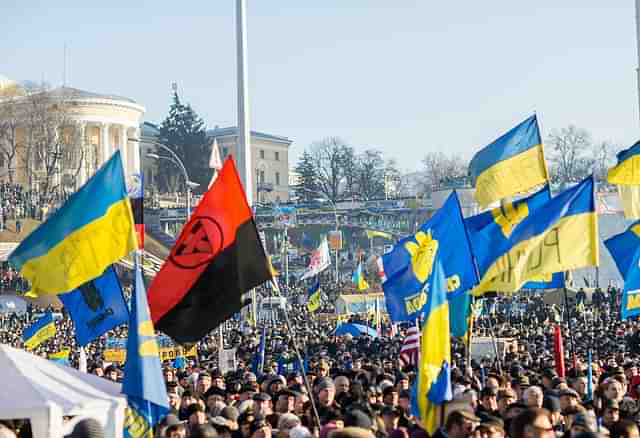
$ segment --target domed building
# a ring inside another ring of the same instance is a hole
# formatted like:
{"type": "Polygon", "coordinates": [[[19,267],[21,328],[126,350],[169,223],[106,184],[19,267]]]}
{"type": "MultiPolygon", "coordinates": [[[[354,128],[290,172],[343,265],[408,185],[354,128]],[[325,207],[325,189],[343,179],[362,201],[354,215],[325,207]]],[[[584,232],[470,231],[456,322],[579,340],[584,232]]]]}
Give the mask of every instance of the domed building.
{"type": "Polygon", "coordinates": [[[0,181],[8,180],[31,187],[41,186],[44,178],[48,185],[60,185],[72,190],[79,187],[117,150],[121,150],[126,176],[140,173],[140,158],[139,131],[145,108],[129,98],[111,94],[103,94],[67,87],[61,87],[49,90],[28,92],[24,89],[8,94],[1,91],[16,86],[16,82],[0,76],[0,130],[6,129],[7,122],[14,127],[13,143],[0,133],[0,181]],[[3,150],[15,149],[15,157],[10,162],[3,150]],[[47,138],[47,130],[52,131],[51,138],[47,138]],[[34,119],[39,119],[41,123],[33,123],[34,119]]]}

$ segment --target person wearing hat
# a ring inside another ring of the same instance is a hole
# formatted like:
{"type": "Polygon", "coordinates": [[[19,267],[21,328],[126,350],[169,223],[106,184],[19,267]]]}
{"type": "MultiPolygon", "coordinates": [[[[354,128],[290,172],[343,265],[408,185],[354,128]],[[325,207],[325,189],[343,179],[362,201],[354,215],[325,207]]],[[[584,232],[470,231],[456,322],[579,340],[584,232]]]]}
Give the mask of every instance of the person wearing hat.
{"type": "Polygon", "coordinates": [[[510,404],[517,402],[517,394],[513,389],[509,388],[507,389],[503,389],[499,390],[497,395],[498,411],[501,417],[504,418],[507,408],[510,404]]]}
{"type": "Polygon", "coordinates": [[[497,417],[490,416],[483,420],[480,424],[476,429],[476,432],[479,433],[481,438],[504,438],[506,434],[505,432],[503,420],[497,417]]]}
{"type": "Polygon", "coordinates": [[[211,386],[204,396],[208,414],[212,416],[217,416],[221,410],[225,407],[226,395],[225,391],[221,389],[216,386],[211,386]]]}
{"type": "Polygon", "coordinates": [[[189,431],[195,426],[205,424],[207,423],[207,418],[204,407],[199,403],[193,403],[187,407],[186,411],[187,417],[187,427],[189,431]]]}
{"type": "Polygon", "coordinates": [[[497,397],[498,391],[492,387],[486,387],[481,390],[480,395],[479,405],[476,410],[476,414],[479,418],[484,419],[490,416],[495,416],[499,415],[498,408],[497,397]]]}
{"type": "Polygon", "coordinates": [[[271,414],[271,398],[268,394],[264,393],[256,393],[253,397],[253,410],[256,416],[260,416],[265,417],[271,414]]]}
{"type": "Polygon", "coordinates": [[[250,426],[249,431],[249,438],[271,438],[272,434],[272,430],[271,427],[264,417],[257,415],[254,419],[250,426]]]}
{"type": "Polygon", "coordinates": [[[323,377],[318,380],[316,387],[317,399],[319,407],[328,407],[334,405],[335,395],[335,386],[332,379],[328,377],[323,377]]]}
{"type": "Polygon", "coordinates": [[[610,430],[614,425],[614,424],[620,420],[620,410],[619,403],[615,400],[606,400],[602,411],[601,420],[602,424],[610,430]]]}
{"type": "Polygon", "coordinates": [[[466,438],[470,436],[478,425],[480,424],[481,420],[470,411],[465,409],[461,409],[459,410],[455,410],[449,413],[445,421],[444,427],[441,427],[434,433],[432,438],[466,438]]]}
{"type": "Polygon", "coordinates": [[[387,386],[383,391],[383,398],[382,400],[384,405],[393,407],[397,406],[398,402],[399,394],[397,388],[394,386],[387,386]]]}
{"type": "Polygon", "coordinates": [[[334,383],[336,390],[336,396],[342,393],[350,392],[349,391],[350,385],[350,381],[348,377],[343,375],[340,375],[336,377],[335,376],[334,383]]]}
{"type": "Polygon", "coordinates": [[[559,398],[561,411],[564,412],[567,408],[578,405],[580,398],[577,392],[572,389],[568,388],[563,390],[559,392],[559,398]]]}
{"type": "Polygon", "coordinates": [[[249,438],[250,434],[250,430],[251,424],[254,420],[255,416],[252,409],[249,409],[239,415],[238,420],[238,430],[233,434],[235,438],[249,438]]]}

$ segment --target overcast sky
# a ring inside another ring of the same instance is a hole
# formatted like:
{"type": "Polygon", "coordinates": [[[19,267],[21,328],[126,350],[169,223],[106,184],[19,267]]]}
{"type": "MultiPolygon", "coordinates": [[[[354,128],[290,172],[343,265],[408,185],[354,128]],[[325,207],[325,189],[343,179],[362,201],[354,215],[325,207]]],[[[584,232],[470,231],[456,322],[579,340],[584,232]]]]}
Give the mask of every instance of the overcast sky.
{"type": "MultiPolygon", "coordinates": [[[[339,136],[358,149],[376,147],[388,158],[395,157],[404,170],[417,170],[424,152],[439,150],[467,157],[536,110],[545,137],[551,129],[573,124],[588,129],[597,141],[608,140],[625,147],[637,140],[639,124],[636,73],[635,13],[633,0],[537,0],[533,2],[506,0],[465,1],[289,0],[248,0],[248,45],[252,129],[292,138],[292,162],[307,145],[326,136],[339,136]]],[[[0,0],[0,74],[15,79],[45,79],[53,85],[62,84],[63,46],[68,43],[68,84],[76,88],[131,97],[146,107],[145,120],[161,122],[170,104],[170,83],[177,81],[182,98],[191,104],[210,127],[236,125],[235,0],[112,0],[105,2],[70,0],[0,0]]]]}

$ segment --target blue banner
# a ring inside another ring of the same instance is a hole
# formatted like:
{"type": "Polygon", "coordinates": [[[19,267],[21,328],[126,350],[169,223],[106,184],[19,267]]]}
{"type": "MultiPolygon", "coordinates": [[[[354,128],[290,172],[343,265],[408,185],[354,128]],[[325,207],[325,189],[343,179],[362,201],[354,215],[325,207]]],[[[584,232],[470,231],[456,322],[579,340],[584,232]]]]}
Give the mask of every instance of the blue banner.
{"type": "Polygon", "coordinates": [[[129,314],[118,278],[112,265],[99,277],[85,284],[71,292],[59,295],[60,299],[69,313],[74,323],[77,341],[79,345],[84,346],[118,325],[125,324],[129,318],[129,314]]]}
{"type": "Polygon", "coordinates": [[[604,243],[612,256],[620,273],[624,280],[624,287],[621,302],[621,320],[640,315],[640,221],[633,224],[625,231],[608,239],[604,243]]]}

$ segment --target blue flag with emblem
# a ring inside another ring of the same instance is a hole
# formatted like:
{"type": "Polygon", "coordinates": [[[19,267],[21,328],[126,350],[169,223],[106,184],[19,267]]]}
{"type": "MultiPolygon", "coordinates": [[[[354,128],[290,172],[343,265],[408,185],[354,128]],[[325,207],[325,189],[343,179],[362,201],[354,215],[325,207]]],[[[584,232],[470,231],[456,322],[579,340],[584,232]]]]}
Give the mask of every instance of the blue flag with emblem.
{"type": "MultiPolygon", "coordinates": [[[[515,227],[526,218],[545,205],[551,198],[551,192],[547,184],[542,189],[527,197],[511,202],[505,203],[501,206],[465,219],[473,251],[479,266],[483,266],[492,254],[491,249],[487,244],[487,235],[502,240],[507,239],[515,227]],[[497,234],[498,229],[502,232],[497,234]]],[[[523,289],[554,289],[564,287],[565,278],[563,272],[547,274],[533,279],[522,286],[523,289]]]]}
{"type": "Polygon", "coordinates": [[[595,208],[595,185],[593,177],[588,177],[584,181],[552,198],[536,209],[529,210],[526,204],[515,204],[513,214],[524,217],[514,224],[506,219],[495,219],[480,231],[472,235],[473,246],[481,278],[480,283],[472,292],[477,295],[481,295],[488,291],[517,292],[529,281],[540,279],[555,273],[599,264],[598,223],[595,208]]]}
{"type": "Polygon", "coordinates": [[[640,221],[634,223],[625,231],[608,239],[604,243],[613,258],[620,273],[624,280],[624,286],[621,301],[621,320],[640,315],[640,221]]]}
{"type": "Polygon", "coordinates": [[[463,218],[457,193],[453,191],[440,209],[426,222],[422,225],[416,234],[400,240],[391,251],[381,257],[381,275],[387,310],[393,322],[409,321],[414,320],[419,316],[426,301],[426,294],[423,290],[430,276],[436,251],[440,254],[446,279],[448,298],[451,299],[473,288],[478,282],[477,272],[463,218]]]}
{"type": "Polygon", "coordinates": [[[81,346],[85,346],[103,334],[119,325],[127,323],[129,319],[129,312],[123,295],[121,286],[113,266],[111,266],[99,277],[86,283],[75,290],[58,296],[69,313],[74,323],[77,342],[81,346]]]}
{"type": "Polygon", "coordinates": [[[133,438],[153,437],[153,428],[169,411],[168,399],[163,378],[158,346],[153,325],[150,314],[146,293],[140,268],[136,261],[135,268],[135,287],[132,299],[127,344],[127,353],[122,386],[122,393],[127,395],[128,406],[125,415],[124,436],[133,438]]]}

